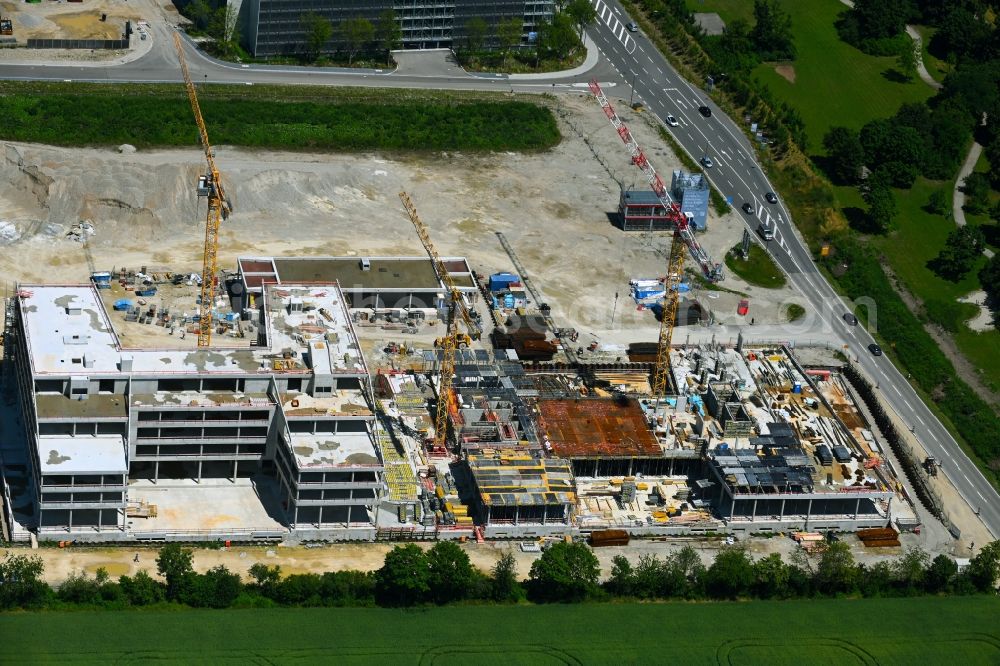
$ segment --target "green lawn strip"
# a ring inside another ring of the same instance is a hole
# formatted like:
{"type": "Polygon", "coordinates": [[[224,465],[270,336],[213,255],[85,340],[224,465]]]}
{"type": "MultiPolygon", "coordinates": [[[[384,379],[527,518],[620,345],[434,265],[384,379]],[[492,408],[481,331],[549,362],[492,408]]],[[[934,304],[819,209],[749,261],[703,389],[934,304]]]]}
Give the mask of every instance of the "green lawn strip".
{"type": "Polygon", "coordinates": [[[751,243],[748,260],[744,260],[732,250],[726,254],[725,261],[727,268],[751,285],[769,288],[781,288],[787,283],[784,275],[768,254],[756,243],[751,243]]]}
{"type": "Polygon", "coordinates": [[[928,99],[935,92],[917,77],[906,83],[896,83],[886,78],[885,72],[895,67],[896,58],[870,56],[841,41],[834,27],[837,17],[848,8],[836,0],[780,0],[779,4],[790,14],[798,56],[794,62],[795,82],[791,83],[775,71],[773,64],[762,64],[754,71],[757,79],[768,86],[777,98],[786,101],[800,113],[805,124],[810,146],[804,147],[811,155],[822,151],[822,138],[832,126],[840,125],[858,129],[870,120],[892,116],[903,103],[928,99]]]}
{"type": "MultiPolygon", "coordinates": [[[[462,101],[448,95],[436,102],[432,98],[410,99],[405,94],[393,99],[378,94],[369,101],[356,97],[336,97],[289,101],[264,95],[249,98],[222,87],[198,92],[212,141],[217,144],[300,150],[459,150],[477,152],[501,150],[541,150],[557,145],[561,135],[550,109],[532,102],[477,99],[462,101]]],[[[189,104],[180,85],[171,90],[131,86],[85,88],[74,94],[44,90],[6,94],[7,86],[0,86],[0,116],[5,118],[0,138],[65,146],[131,144],[141,147],[196,145],[197,135],[189,104]]]]}
{"type": "Polygon", "coordinates": [[[465,606],[406,610],[338,608],[199,611],[99,611],[23,613],[0,616],[0,630],[5,638],[5,653],[20,662],[105,663],[112,661],[180,661],[198,663],[308,663],[318,661],[344,663],[532,664],[673,662],[686,664],[747,663],[805,664],[862,663],[935,663],[990,664],[1000,659],[1000,632],[996,623],[1000,602],[995,596],[852,600],[834,599],[732,603],[587,604],[540,606],[465,606]],[[54,636],[72,636],[72,641],[54,640],[54,636]]]}
{"type": "Polygon", "coordinates": [[[799,320],[805,316],[806,312],[805,308],[798,304],[793,303],[788,305],[785,312],[787,320],[790,322],[794,322],[799,320]]]}

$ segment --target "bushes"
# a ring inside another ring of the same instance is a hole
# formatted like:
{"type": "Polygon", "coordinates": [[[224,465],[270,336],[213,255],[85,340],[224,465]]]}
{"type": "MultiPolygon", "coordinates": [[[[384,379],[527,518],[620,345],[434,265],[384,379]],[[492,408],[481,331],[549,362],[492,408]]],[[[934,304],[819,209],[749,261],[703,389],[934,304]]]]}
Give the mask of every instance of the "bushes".
{"type": "MultiPolygon", "coordinates": [[[[275,149],[356,151],[367,150],[460,150],[464,151],[537,150],[552,147],[561,139],[554,117],[547,108],[519,101],[450,103],[283,102],[258,99],[220,99],[205,95],[201,105],[213,143],[275,149]]],[[[189,104],[184,96],[165,94],[103,95],[95,94],[72,95],[59,93],[0,96],[0,113],[6,120],[0,133],[3,139],[67,146],[132,144],[140,148],[162,146],[195,146],[199,140],[189,104]]]]}
{"type": "MultiPolygon", "coordinates": [[[[244,607],[357,606],[407,606],[475,601],[502,603],[522,601],[527,590],[532,601],[543,603],[600,600],[610,597],[649,599],[692,599],[800,598],[814,596],[910,596],[922,594],[995,592],[1000,572],[1000,541],[987,545],[971,561],[969,568],[960,575],[952,558],[942,554],[932,561],[923,550],[909,549],[898,558],[870,566],[856,563],[846,542],[827,542],[817,561],[798,550],[789,564],[776,553],[754,560],[743,545],[723,547],[707,569],[698,551],[689,544],[662,557],[643,554],[634,565],[622,556],[614,557],[608,579],[599,586],[600,566],[591,549],[583,543],[559,541],[547,549],[533,564],[528,581],[518,581],[513,554],[504,552],[488,577],[472,567],[464,549],[452,542],[437,542],[428,552],[413,544],[395,546],[387,555],[379,572],[343,571],[282,576],[280,567],[257,563],[249,568],[249,583],[220,565],[201,575],[185,567],[192,551],[175,545],[164,546],[158,558],[158,568],[171,570],[179,597],[172,601],[177,606],[216,608],[244,607]]],[[[0,563],[0,609],[59,607],[119,608],[152,606],[164,603],[169,588],[143,571],[111,581],[101,568],[92,579],[82,573],[72,575],[54,592],[41,578],[43,567],[41,558],[9,553],[0,563]]]]}

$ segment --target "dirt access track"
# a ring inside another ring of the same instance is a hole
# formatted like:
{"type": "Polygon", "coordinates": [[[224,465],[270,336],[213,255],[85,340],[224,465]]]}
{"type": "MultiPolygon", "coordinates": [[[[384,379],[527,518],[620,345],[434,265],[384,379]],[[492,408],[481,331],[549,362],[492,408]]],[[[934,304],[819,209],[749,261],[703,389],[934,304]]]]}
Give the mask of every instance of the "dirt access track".
{"type": "MultiPolygon", "coordinates": [[[[398,197],[399,190],[408,191],[441,254],[468,256],[474,269],[483,273],[514,269],[494,232],[502,230],[549,302],[559,325],[572,326],[605,342],[655,341],[658,326],[651,311],[637,311],[628,296],[628,278],[663,276],[670,234],[624,233],[613,225],[620,188],[590,150],[597,152],[627,187],[645,187],[641,172],[630,164],[627,151],[592,97],[583,94],[553,101],[573,126],[560,122],[564,140],[554,149],[540,153],[402,155],[273,153],[217,147],[216,158],[236,210],[221,232],[219,266],[233,268],[239,255],[425,255],[398,197]],[[591,150],[573,128],[589,136],[591,150]],[[611,326],[616,291],[621,297],[611,326]]],[[[0,244],[9,246],[0,256],[0,267],[9,281],[83,282],[89,278],[84,246],[66,237],[72,224],[90,219],[97,233],[89,242],[96,270],[148,266],[176,272],[200,270],[205,212],[193,188],[205,161],[199,149],[122,153],[109,149],[70,149],[8,144],[0,155],[0,244]]],[[[742,236],[743,222],[733,212],[721,219],[712,214],[701,241],[717,259],[742,236]]],[[[679,162],[640,115],[628,113],[632,129],[666,179],[679,162]]],[[[777,300],[792,293],[753,289],[730,275],[724,286],[763,297],[754,301],[757,322],[767,321],[768,311],[763,296],[777,300]]],[[[739,294],[711,292],[702,301],[717,312],[716,321],[734,318],[739,294]]],[[[775,304],[770,313],[777,320],[780,308],[775,304]]]]}
{"type": "Polygon", "coordinates": [[[0,15],[13,20],[14,36],[20,45],[30,38],[65,39],[119,39],[123,33],[126,19],[134,23],[141,18],[149,18],[147,12],[158,4],[151,0],[135,3],[121,2],[117,0],[86,0],[71,3],[57,2],[28,3],[5,0],[0,3],[0,15]],[[107,15],[106,21],[100,21],[102,13],[107,15]]]}

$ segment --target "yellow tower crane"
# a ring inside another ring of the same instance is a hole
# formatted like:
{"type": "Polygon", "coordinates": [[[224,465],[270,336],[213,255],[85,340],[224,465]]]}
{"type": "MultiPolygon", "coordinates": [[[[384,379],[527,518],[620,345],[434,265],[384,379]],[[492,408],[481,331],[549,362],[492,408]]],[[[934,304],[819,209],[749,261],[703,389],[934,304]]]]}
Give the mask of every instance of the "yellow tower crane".
{"type": "Polygon", "coordinates": [[[216,291],[215,278],[217,270],[218,234],[222,221],[228,218],[232,211],[231,204],[223,188],[220,174],[214,162],[213,153],[195,89],[183,53],[182,45],[179,35],[174,33],[174,43],[189,99],[198,129],[208,168],[205,176],[200,176],[197,188],[198,197],[207,197],[208,204],[206,220],[201,287],[201,306],[199,324],[198,347],[210,347],[213,324],[214,306],[216,291]]]}
{"type": "Polygon", "coordinates": [[[456,348],[462,345],[466,335],[474,339],[481,338],[481,329],[472,313],[468,310],[456,285],[443,261],[432,243],[427,229],[420,219],[412,200],[406,192],[400,192],[399,196],[425,249],[432,260],[438,276],[449,292],[450,304],[446,335],[441,340],[442,353],[435,424],[435,447],[445,448],[447,444],[447,420],[451,397],[451,388],[455,365],[456,348]],[[465,324],[468,333],[463,335],[458,331],[456,310],[465,324]]]}
{"type": "Polygon", "coordinates": [[[653,376],[653,396],[658,399],[664,398],[667,392],[670,367],[669,355],[679,302],[679,287],[683,273],[683,267],[685,252],[685,244],[681,234],[681,224],[675,228],[668,260],[667,274],[664,280],[665,291],[661,314],[661,323],[657,351],[657,358],[653,376]]]}

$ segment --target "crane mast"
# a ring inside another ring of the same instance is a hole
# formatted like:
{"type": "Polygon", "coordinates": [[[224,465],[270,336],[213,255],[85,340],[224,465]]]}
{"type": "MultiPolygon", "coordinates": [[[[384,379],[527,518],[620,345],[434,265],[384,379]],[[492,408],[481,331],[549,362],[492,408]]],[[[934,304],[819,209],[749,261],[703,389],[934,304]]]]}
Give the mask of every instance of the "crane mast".
{"type": "Polygon", "coordinates": [[[451,397],[452,378],[454,374],[456,351],[459,345],[457,322],[459,315],[464,322],[471,338],[478,339],[481,335],[481,329],[465,305],[460,292],[431,240],[427,229],[420,219],[412,200],[406,192],[400,192],[399,197],[426,251],[431,258],[439,277],[448,290],[450,301],[446,335],[442,339],[442,355],[438,388],[438,398],[435,419],[435,447],[445,448],[447,444],[447,420],[451,397]]]}
{"type": "Polygon", "coordinates": [[[200,293],[201,305],[198,336],[198,347],[208,347],[211,343],[215,298],[216,293],[215,278],[217,270],[218,235],[221,224],[232,212],[232,208],[223,188],[220,174],[215,164],[213,153],[195,89],[183,53],[182,45],[179,35],[174,33],[174,43],[189,99],[198,129],[207,164],[207,173],[199,178],[197,190],[199,197],[206,196],[208,203],[206,221],[200,293]]]}
{"type": "Polygon", "coordinates": [[[676,230],[672,242],[668,261],[667,272],[664,282],[665,290],[661,313],[661,322],[657,350],[657,358],[654,371],[652,388],[654,398],[663,399],[667,394],[669,370],[670,366],[669,355],[679,302],[679,287],[683,273],[684,253],[684,245],[680,230],[676,230]]]}

